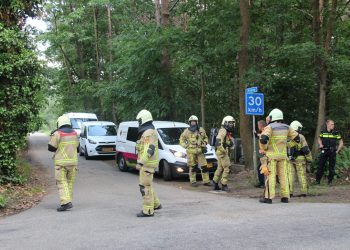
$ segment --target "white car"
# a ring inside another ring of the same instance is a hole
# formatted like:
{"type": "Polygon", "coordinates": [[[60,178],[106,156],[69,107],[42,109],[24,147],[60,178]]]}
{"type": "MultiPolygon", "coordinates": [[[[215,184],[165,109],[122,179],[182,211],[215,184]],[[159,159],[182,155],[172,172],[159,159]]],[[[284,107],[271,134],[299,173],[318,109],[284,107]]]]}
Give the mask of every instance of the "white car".
{"type": "Polygon", "coordinates": [[[85,155],[85,159],[89,159],[93,156],[111,155],[115,155],[116,151],[117,126],[113,122],[99,121],[94,121],[92,122],[86,122],[82,123],[82,130],[79,141],[80,141],[80,156],[85,155]]]}
{"type": "MultiPolygon", "coordinates": [[[[189,170],[187,165],[186,152],[185,148],[179,145],[179,139],[181,134],[189,125],[185,123],[166,121],[154,121],[153,124],[158,134],[159,142],[159,165],[155,172],[162,175],[165,180],[170,180],[173,178],[183,175],[188,175],[189,170]]],[[[138,121],[131,121],[129,122],[123,122],[119,124],[117,136],[116,149],[116,166],[122,171],[126,171],[130,168],[135,168],[137,160],[137,158],[135,146],[138,139],[138,121]]],[[[211,174],[215,171],[217,166],[217,159],[214,150],[207,144],[207,153],[205,154],[211,174]]]]}

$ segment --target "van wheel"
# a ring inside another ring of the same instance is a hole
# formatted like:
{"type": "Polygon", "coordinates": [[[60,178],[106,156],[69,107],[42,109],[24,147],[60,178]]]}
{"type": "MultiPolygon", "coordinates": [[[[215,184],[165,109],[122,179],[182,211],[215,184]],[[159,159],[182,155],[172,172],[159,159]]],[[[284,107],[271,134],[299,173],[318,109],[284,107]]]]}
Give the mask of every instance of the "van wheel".
{"type": "Polygon", "coordinates": [[[117,159],[117,163],[116,161],[118,167],[120,171],[124,172],[128,171],[128,168],[126,164],[125,157],[124,159],[123,155],[118,155],[117,159]]]}
{"type": "Polygon", "coordinates": [[[164,160],[162,164],[162,171],[163,179],[166,181],[170,181],[172,180],[172,176],[170,167],[168,162],[164,160]]]}
{"type": "Polygon", "coordinates": [[[91,158],[88,154],[88,152],[86,146],[85,147],[85,151],[84,152],[85,158],[86,160],[90,160],[91,158]]]}
{"type": "Polygon", "coordinates": [[[79,155],[81,156],[85,155],[84,154],[82,149],[79,144],[79,155]]]}

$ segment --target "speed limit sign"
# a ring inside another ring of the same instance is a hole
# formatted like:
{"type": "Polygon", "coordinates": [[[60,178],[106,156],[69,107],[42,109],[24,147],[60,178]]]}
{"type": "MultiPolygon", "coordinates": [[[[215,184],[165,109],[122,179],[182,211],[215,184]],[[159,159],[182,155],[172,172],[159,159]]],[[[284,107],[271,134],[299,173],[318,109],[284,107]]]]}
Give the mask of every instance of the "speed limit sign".
{"type": "Polygon", "coordinates": [[[264,115],[264,94],[260,93],[246,93],[245,96],[245,113],[248,115],[264,115]]]}

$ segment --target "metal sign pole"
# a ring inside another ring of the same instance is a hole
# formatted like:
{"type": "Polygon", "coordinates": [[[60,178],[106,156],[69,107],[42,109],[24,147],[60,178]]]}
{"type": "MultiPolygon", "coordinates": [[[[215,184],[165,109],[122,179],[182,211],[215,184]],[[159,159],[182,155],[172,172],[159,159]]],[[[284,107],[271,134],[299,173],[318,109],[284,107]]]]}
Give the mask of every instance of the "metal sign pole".
{"type": "Polygon", "coordinates": [[[256,147],[255,131],[255,115],[253,115],[253,124],[252,128],[253,140],[253,161],[254,171],[257,171],[257,162],[256,147]]]}

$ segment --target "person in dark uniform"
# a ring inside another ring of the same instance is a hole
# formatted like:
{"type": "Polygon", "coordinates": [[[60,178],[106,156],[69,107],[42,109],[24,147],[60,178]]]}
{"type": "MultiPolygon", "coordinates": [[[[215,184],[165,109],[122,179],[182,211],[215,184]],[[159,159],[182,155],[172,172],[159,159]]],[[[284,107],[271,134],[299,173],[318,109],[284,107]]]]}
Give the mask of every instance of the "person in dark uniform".
{"type": "Polygon", "coordinates": [[[326,129],[321,131],[320,135],[318,139],[319,147],[321,151],[318,169],[316,175],[316,180],[315,184],[320,184],[324,171],[325,162],[329,161],[329,169],[328,182],[329,186],[332,183],[335,172],[336,154],[340,151],[343,146],[343,141],[341,135],[338,131],[334,129],[334,120],[326,120],[326,129]]]}

